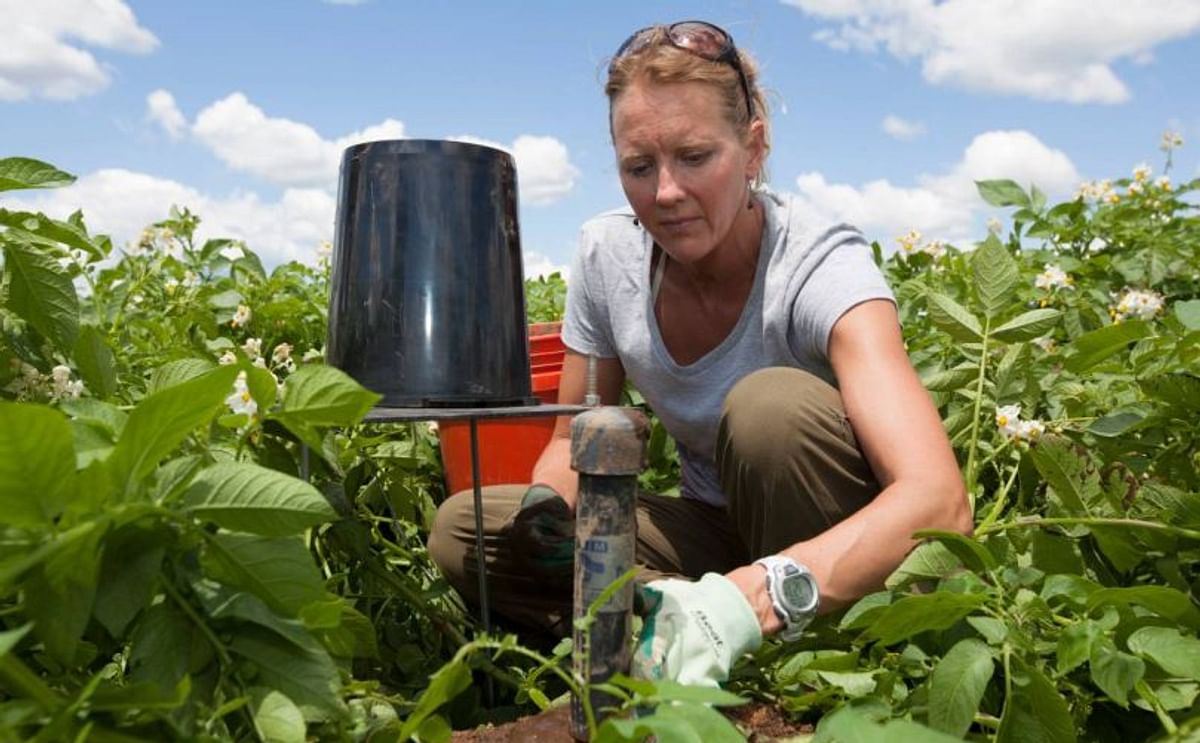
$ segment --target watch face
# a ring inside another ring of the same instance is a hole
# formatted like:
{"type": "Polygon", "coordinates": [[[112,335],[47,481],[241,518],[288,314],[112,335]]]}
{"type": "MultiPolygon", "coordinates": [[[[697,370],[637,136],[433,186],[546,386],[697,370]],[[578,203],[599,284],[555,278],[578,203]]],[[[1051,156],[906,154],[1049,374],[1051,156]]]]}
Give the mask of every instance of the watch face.
{"type": "Polygon", "coordinates": [[[794,574],[786,576],[781,582],[782,586],[783,601],[791,608],[798,610],[810,610],[814,602],[815,592],[808,576],[804,575],[794,574]]]}

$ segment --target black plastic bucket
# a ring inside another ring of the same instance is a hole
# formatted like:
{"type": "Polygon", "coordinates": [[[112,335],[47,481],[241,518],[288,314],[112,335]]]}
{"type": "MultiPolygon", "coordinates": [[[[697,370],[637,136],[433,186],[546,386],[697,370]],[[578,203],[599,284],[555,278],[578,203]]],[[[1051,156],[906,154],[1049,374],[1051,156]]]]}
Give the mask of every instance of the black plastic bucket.
{"type": "Polygon", "coordinates": [[[391,407],[481,407],[533,404],[523,288],[524,280],[517,214],[517,180],[512,158],[503,151],[479,145],[437,140],[397,140],[364,143],[347,148],[342,159],[336,222],[326,359],[384,398],[380,405],[391,407]]]}

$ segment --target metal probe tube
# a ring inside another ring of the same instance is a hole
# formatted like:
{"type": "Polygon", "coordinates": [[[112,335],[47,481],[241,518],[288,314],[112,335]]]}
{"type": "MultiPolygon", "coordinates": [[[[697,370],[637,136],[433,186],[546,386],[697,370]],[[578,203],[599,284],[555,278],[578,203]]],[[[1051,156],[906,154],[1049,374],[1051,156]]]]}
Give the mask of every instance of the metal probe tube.
{"type": "MultiPolygon", "coordinates": [[[[606,406],[580,413],[572,422],[571,466],[580,474],[576,513],[576,532],[574,590],[574,618],[580,620],[600,594],[635,564],[637,478],[644,465],[649,425],[644,415],[635,409],[606,406]]],[[[631,654],[631,626],[634,586],[630,581],[599,608],[589,632],[574,629],[574,668],[577,676],[593,683],[606,682],[614,673],[629,673],[631,654]]],[[[580,699],[573,696],[571,710],[571,734],[576,740],[585,741],[589,738],[586,716],[580,699]]],[[[594,690],[588,696],[597,724],[603,717],[602,708],[617,704],[617,698],[594,690]]]]}

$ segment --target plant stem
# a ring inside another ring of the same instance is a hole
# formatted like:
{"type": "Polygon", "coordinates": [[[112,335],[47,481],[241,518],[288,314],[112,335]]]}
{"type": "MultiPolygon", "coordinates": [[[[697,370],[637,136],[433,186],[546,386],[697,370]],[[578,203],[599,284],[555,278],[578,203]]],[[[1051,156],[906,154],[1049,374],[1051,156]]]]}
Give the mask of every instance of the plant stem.
{"type": "Polygon", "coordinates": [[[1013,467],[1012,473],[1002,487],[997,493],[992,507],[987,516],[977,529],[976,534],[980,531],[986,531],[991,525],[997,521],[1007,502],[1007,495],[1019,471],[1019,465],[1013,467]]]}
{"type": "Polygon", "coordinates": [[[976,384],[974,407],[971,426],[971,432],[966,470],[966,483],[969,501],[973,512],[975,504],[976,468],[976,458],[979,436],[980,422],[979,418],[982,406],[982,399],[986,373],[990,327],[990,318],[985,316],[981,344],[979,368],[976,384]]]}
{"type": "Polygon", "coordinates": [[[1200,541],[1200,531],[1154,522],[1137,519],[1123,518],[1079,517],[1068,517],[1050,518],[1032,517],[979,528],[975,533],[976,537],[1012,529],[1029,527],[1082,525],[1089,526],[1122,526],[1149,529],[1164,532],[1195,541],[1200,541]]]}
{"type": "Polygon", "coordinates": [[[1135,688],[1139,695],[1150,704],[1163,727],[1169,735],[1175,735],[1178,729],[1176,724],[1163,707],[1161,701],[1147,682],[1143,679],[1139,679],[1136,683],[1135,688]]]}
{"type": "Polygon", "coordinates": [[[231,667],[231,659],[224,645],[202,618],[196,613],[194,609],[177,590],[170,580],[163,580],[162,584],[166,592],[184,612],[211,644],[225,668],[231,667]]]}

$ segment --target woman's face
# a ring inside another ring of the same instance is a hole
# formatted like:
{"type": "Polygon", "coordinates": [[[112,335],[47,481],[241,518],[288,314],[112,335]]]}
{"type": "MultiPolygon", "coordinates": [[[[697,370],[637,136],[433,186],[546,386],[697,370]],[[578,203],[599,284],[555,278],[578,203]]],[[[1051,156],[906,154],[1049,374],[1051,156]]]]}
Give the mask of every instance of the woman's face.
{"type": "MultiPolygon", "coordinates": [[[[763,153],[761,123],[753,123],[749,142],[743,141],[725,115],[719,92],[707,83],[694,82],[664,84],[640,81],[629,86],[614,101],[612,111],[612,131],[622,186],[634,213],[658,243],[674,259],[686,264],[702,260],[729,240],[739,216],[747,212],[748,180],[758,173],[763,153]]],[[[744,225],[755,221],[742,219],[744,225]]]]}

